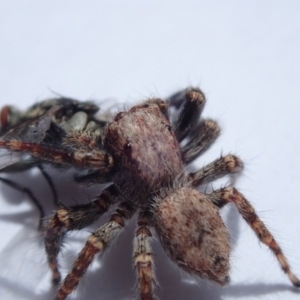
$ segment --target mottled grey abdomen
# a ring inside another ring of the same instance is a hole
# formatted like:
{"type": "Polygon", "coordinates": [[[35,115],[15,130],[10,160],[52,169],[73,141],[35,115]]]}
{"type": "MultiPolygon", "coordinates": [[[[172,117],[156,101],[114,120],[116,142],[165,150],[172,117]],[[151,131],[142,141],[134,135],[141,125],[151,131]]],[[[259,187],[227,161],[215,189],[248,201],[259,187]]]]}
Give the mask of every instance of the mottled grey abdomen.
{"type": "Polygon", "coordinates": [[[159,233],[163,245],[170,258],[180,266],[184,270],[189,273],[214,281],[222,285],[228,283],[229,259],[229,254],[230,248],[228,234],[226,227],[220,215],[218,210],[213,204],[205,195],[194,189],[182,187],[172,191],[164,198],[158,199],[154,207],[156,219],[156,229],[159,233]]]}

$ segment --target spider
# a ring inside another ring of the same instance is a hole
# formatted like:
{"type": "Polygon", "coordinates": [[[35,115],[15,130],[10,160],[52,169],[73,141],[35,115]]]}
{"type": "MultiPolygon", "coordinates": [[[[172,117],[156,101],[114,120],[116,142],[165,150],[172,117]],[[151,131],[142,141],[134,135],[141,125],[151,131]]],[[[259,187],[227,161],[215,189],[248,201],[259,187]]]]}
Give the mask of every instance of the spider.
{"type": "MultiPolygon", "coordinates": [[[[229,237],[226,227],[219,213],[220,209],[229,203],[234,203],[239,212],[255,233],[260,241],[269,247],[294,286],[300,287],[300,281],[292,272],[286,258],[272,235],[257,215],[253,207],[237,189],[229,186],[207,193],[201,193],[197,187],[229,174],[239,173],[243,168],[243,162],[236,156],[229,154],[221,157],[199,170],[188,174],[184,167],[209,148],[219,134],[220,128],[215,121],[208,119],[199,119],[206,100],[203,93],[198,88],[188,88],[184,95],[184,102],[175,123],[171,124],[168,113],[168,102],[157,99],[151,99],[133,107],[127,111],[119,112],[105,128],[102,136],[103,146],[99,147],[80,141],[80,147],[75,140],[72,147],[56,147],[45,144],[29,143],[16,140],[0,141],[0,146],[15,151],[28,151],[31,155],[60,164],[68,164],[84,169],[94,168],[100,171],[93,175],[95,180],[103,181],[108,180],[113,183],[89,204],[59,208],[54,215],[50,217],[44,229],[45,247],[54,284],[61,282],[57,259],[62,238],[66,231],[79,230],[89,225],[106,212],[111,204],[119,203],[116,209],[111,215],[109,221],[97,229],[92,233],[75,261],[72,269],[61,284],[56,296],[57,300],[64,300],[77,286],[96,254],[102,254],[123,229],[126,221],[138,213],[137,227],[135,233],[133,255],[139,299],[150,300],[155,298],[155,282],[154,261],[152,252],[153,230],[156,231],[165,250],[171,260],[186,272],[224,285],[229,282],[229,258],[230,254],[229,237]],[[183,146],[179,145],[186,137],[188,142],[183,146]]],[[[170,99],[177,103],[176,99],[182,97],[182,92],[170,99]]]]}

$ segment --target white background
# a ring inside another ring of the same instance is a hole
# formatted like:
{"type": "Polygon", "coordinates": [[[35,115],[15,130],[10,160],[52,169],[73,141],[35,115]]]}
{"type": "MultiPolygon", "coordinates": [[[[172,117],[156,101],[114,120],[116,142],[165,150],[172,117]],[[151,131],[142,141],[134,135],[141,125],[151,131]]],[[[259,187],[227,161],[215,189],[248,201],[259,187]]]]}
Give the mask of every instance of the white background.
{"type": "MultiPolygon", "coordinates": [[[[300,276],[300,203],[299,195],[300,161],[300,115],[300,5],[298,1],[197,1],[193,2],[119,1],[0,1],[0,104],[14,104],[23,109],[36,101],[53,95],[52,91],[79,99],[104,99],[113,97],[122,103],[129,103],[153,96],[166,97],[171,93],[190,85],[201,86],[208,99],[204,114],[219,121],[224,133],[209,151],[197,160],[198,167],[219,157],[220,153],[235,153],[245,160],[246,169],[236,185],[252,203],[260,216],[274,234],[288,258],[295,273],[300,276]]],[[[293,288],[270,251],[258,242],[256,236],[232,207],[224,215],[232,235],[231,282],[226,289],[187,277],[169,262],[157,241],[154,246],[157,277],[160,284],[156,293],[161,300],[278,299],[299,299],[300,294],[293,288]]],[[[0,299],[52,299],[54,290],[50,288],[49,279],[42,246],[36,230],[38,214],[26,196],[10,189],[2,184],[0,199],[0,299]]],[[[133,220],[127,230],[112,247],[100,265],[98,260],[87,273],[73,299],[133,299],[135,295],[131,256],[133,232],[135,225],[133,220]]],[[[99,187],[94,187],[91,192],[72,185],[70,175],[54,173],[54,180],[62,200],[84,202],[99,192],[99,187]]],[[[39,174],[22,173],[15,178],[30,187],[47,208],[47,213],[51,213],[51,192],[39,174]]],[[[73,234],[67,241],[61,261],[65,273],[84,242],[79,235],[73,234]]]]}

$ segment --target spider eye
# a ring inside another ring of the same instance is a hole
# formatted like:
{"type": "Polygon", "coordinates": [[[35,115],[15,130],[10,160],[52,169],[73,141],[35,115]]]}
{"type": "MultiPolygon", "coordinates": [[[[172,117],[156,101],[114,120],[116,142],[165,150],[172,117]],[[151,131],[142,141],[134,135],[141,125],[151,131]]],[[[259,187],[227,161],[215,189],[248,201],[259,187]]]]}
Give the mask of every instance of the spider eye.
{"type": "Polygon", "coordinates": [[[171,132],[172,131],[172,127],[169,125],[167,125],[167,129],[171,132]]]}
{"type": "Polygon", "coordinates": [[[124,147],[124,151],[126,155],[130,155],[132,151],[132,146],[130,142],[129,142],[125,144],[124,147]]]}
{"type": "Polygon", "coordinates": [[[119,121],[122,117],[123,119],[123,117],[125,114],[125,112],[120,112],[115,116],[114,121],[119,121]]]}

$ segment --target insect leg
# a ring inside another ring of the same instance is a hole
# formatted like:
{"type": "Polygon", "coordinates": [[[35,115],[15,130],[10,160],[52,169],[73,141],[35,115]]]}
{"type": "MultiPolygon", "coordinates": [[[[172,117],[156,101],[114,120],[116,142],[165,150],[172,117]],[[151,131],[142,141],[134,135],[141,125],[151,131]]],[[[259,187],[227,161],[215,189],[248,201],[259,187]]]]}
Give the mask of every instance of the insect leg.
{"type": "Polygon", "coordinates": [[[37,208],[39,212],[40,216],[38,228],[39,228],[40,231],[42,228],[42,220],[45,216],[45,214],[44,210],[42,206],[37,199],[29,189],[17,183],[6,178],[0,177],[0,181],[1,181],[9,186],[26,194],[32,201],[37,208]]]}
{"type": "Polygon", "coordinates": [[[53,201],[56,207],[57,206],[60,204],[58,199],[58,195],[52,180],[50,176],[48,174],[44,169],[42,165],[38,165],[38,167],[40,171],[49,185],[53,195],[53,201]]]}

